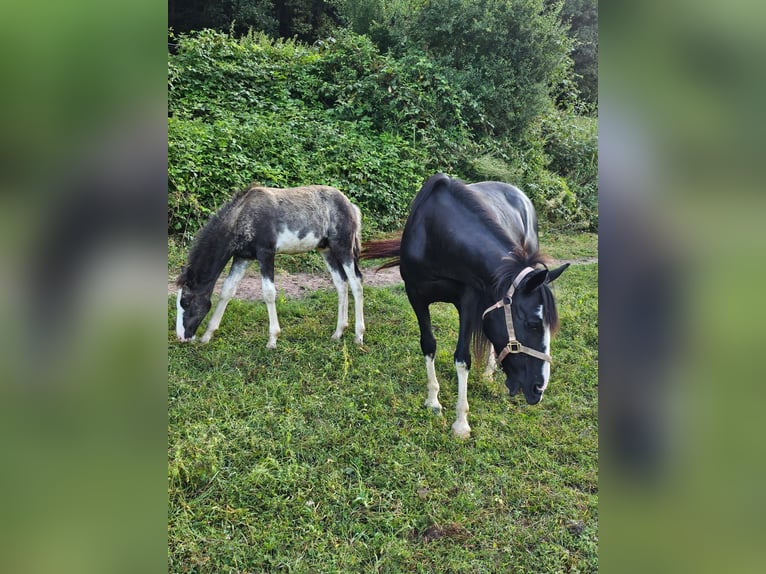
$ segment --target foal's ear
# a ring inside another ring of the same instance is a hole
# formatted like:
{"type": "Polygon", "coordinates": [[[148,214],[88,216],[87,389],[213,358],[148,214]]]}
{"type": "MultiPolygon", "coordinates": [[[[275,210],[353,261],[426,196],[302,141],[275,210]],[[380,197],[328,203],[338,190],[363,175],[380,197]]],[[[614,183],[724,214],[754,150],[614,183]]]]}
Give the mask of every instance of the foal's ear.
{"type": "Polygon", "coordinates": [[[551,271],[549,271],[547,281],[549,283],[553,282],[557,278],[569,267],[570,263],[566,263],[558,268],[551,271]]]}
{"type": "Polygon", "coordinates": [[[549,274],[548,269],[537,269],[529,274],[524,280],[520,290],[526,293],[531,293],[535,289],[539,287],[547,281],[549,274]]]}

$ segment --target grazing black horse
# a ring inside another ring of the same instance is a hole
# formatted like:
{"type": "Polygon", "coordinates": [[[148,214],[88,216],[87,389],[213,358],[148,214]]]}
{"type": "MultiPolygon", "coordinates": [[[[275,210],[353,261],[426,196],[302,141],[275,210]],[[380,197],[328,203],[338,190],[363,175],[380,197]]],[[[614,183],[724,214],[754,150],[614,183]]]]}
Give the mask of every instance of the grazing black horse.
{"type": "Polygon", "coordinates": [[[436,341],[432,332],[429,305],[436,301],[453,303],[460,314],[459,335],[454,357],[458,380],[457,417],[451,428],[457,436],[466,438],[471,434],[468,419],[467,382],[471,361],[471,346],[478,360],[483,357],[490,341],[506,375],[506,385],[513,396],[521,389],[529,404],[538,404],[548,383],[550,368],[550,333],[558,328],[558,316],[554,299],[548,285],[564,271],[568,264],[551,271],[546,267],[547,259],[539,253],[536,215],[532,203],[519,189],[501,182],[483,182],[469,185],[438,173],[427,180],[413,201],[401,239],[365,243],[362,258],[395,258],[382,267],[399,266],[409,300],[419,323],[421,348],[425,357],[428,386],[427,406],[440,412],[439,387],[434,368],[436,341]]]}
{"type": "Polygon", "coordinates": [[[362,276],[358,264],[361,241],[361,212],[340,191],[332,187],[317,185],[283,189],[256,187],[238,193],[214,215],[198,234],[188,256],[188,262],[178,278],[177,313],[176,331],[179,341],[190,341],[211,307],[211,296],[216,281],[228,261],[233,258],[230,272],[222,288],[220,301],[200,342],[207,343],[219,326],[226,307],[251,261],[255,258],[260,265],[263,295],[269,315],[269,331],[268,348],[275,348],[280,329],[275,306],[274,261],[276,253],[300,253],[317,249],[322,254],[338,293],[338,322],[333,338],[339,339],[348,324],[348,286],[350,282],[355,304],[355,342],[362,345],[364,332],[362,276]]]}

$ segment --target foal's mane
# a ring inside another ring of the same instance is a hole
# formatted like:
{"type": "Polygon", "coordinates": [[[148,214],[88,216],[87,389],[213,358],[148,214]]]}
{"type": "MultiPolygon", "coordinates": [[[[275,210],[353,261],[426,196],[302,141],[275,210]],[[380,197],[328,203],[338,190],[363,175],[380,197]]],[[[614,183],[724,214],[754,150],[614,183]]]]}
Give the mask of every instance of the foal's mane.
{"type": "Polygon", "coordinates": [[[198,233],[193,242],[188,253],[187,262],[183,267],[176,281],[176,286],[181,287],[193,284],[197,273],[203,262],[207,261],[211,253],[220,247],[222,239],[226,240],[226,232],[229,216],[235,208],[239,206],[245,196],[252,190],[245,189],[239,191],[215,213],[211,215],[207,222],[198,233]]]}

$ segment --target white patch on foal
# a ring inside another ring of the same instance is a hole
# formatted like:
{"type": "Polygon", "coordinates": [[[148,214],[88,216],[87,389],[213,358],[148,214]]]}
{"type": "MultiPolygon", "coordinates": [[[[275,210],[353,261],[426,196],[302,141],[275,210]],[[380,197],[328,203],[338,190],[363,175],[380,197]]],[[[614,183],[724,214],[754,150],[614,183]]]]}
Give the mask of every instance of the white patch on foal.
{"type": "Polygon", "coordinates": [[[276,240],[276,252],[281,253],[292,254],[303,253],[314,249],[319,245],[320,238],[312,233],[307,234],[301,238],[292,230],[285,228],[278,233],[276,240]]]}
{"type": "Polygon", "coordinates": [[[181,305],[182,292],[182,288],[179,287],[177,294],[177,300],[176,305],[177,311],[176,332],[178,340],[185,343],[188,339],[185,338],[185,333],[183,323],[184,308],[181,305]]]}

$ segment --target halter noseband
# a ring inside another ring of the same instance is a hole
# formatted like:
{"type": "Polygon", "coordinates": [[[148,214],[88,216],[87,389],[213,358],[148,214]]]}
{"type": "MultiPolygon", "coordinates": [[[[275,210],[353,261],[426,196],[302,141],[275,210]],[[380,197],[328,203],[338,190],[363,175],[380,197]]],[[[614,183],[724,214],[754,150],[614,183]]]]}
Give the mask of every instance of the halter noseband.
{"type": "Polygon", "coordinates": [[[550,363],[552,359],[550,355],[541,352],[523,345],[516,338],[515,331],[513,326],[512,309],[512,300],[514,292],[524,277],[535,269],[531,267],[525,267],[517,276],[514,280],[505,297],[486,309],[482,315],[482,320],[490,312],[500,308],[504,308],[509,341],[499,354],[497,358],[498,363],[501,363],[508,354],[521,352],[550,363]]]}

